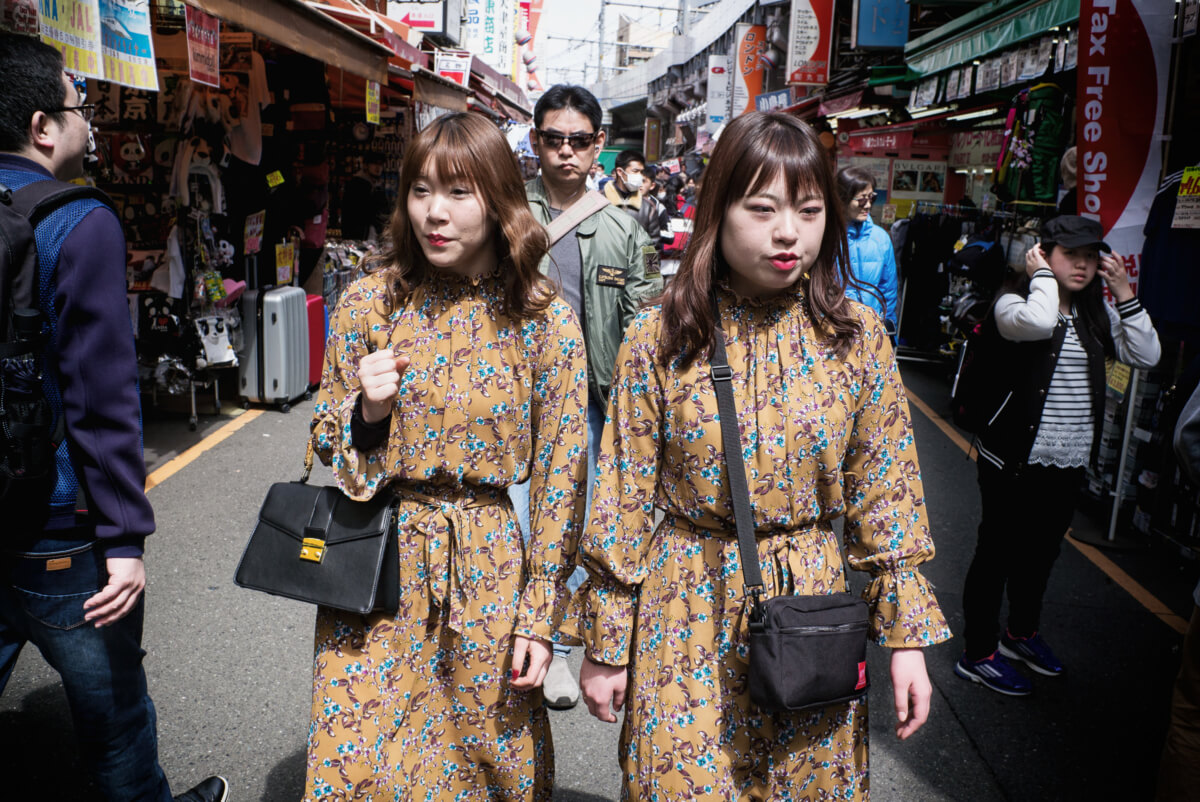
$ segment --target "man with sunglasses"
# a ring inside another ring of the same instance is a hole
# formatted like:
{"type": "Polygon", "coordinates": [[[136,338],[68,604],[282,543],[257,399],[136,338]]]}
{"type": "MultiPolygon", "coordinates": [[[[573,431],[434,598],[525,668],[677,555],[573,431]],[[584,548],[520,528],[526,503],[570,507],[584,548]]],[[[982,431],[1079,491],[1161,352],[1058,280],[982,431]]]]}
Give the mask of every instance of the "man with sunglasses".
{"type": "MultiPolygon", "coordinates": [[[[125,291],[126,243],[116,214],[98,198],[75,198],[52,210],[35,229],[40,309],[45,333],[43,388],[56,417],[65,420],[65,435],[55,455],[55,483],[36,525],[15,525],[14,498],[0,498],[0,691],[6,685],[22,647],[30,640],[62,678],[82,759],[105,799],[168,802],[173,799],[158,759],[154,706],[148,694],[141,646],[145,577],[142,542],[155,528],[153,511],[146,497],[136,359],[125,291]]],[[[65,73],[60,52],[34,38],[0,33],[0,182],[18,197],[22,189],[39,181],[67,181],[82,176],[93,107],[83,102],[81,84],[65,73]]],[[[216,802],[227,799],[227,783],[214,776],[177,798],[189,802],[216,802]]]]}
{"type": "MultiPolygon", "coordinates": [[[[588,176],[605,142],[600,104],[588,90],[578,86],[554,85],[538,100],[534,110],[535,129],[530,134],[531,144],[540,161],[541,175],[526,184],[527,197],[535,217],[551,231],[552,252],[541,268],[555,282],[563,299],[572,306],[581,324],[586,344],[589,387],[588,432],[588,500],[617,352],[626,330],[642,300],[662,292],[657,250],[639,223],[587,188],[588,176]],[[553,224],[561,218],[568,223],[553,224]]],[[[566,661],[570,648],[555,644],[554,656],[543,686],[547,706],[557,709],[573,708],[579,697],[579,686],[566,661]]],[[[509,491],[525,532],[528,536],[528,483],[515,486],[509,491]]],[[[582,569],[577,569],[567,585],[573,592],[586,577],[582,569]]]]}

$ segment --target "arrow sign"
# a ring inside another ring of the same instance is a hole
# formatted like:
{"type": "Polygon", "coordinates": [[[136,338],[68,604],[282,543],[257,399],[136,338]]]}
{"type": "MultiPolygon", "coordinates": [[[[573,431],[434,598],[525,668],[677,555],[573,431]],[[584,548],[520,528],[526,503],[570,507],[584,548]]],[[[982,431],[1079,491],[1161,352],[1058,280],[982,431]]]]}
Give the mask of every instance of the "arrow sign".
{"type": "Polygon", "coordinates": [[[431,18],[418,18],[414,19],[410,13],[406,13],[399,21],[412,28],[432,28],[436,27],[436,22],[431,18]]]}

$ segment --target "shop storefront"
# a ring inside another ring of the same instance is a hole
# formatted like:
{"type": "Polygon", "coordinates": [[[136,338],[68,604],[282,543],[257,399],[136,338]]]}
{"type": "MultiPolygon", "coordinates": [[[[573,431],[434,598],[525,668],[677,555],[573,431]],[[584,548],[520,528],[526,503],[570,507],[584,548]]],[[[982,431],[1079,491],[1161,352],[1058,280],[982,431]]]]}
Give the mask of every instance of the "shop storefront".
{"type": "MultiPolygon", "coordinates": [[[[120,56],[112,57],[108,33],[60,27],[63,42],[85,41],[94,34],[107,63],[90,63],[88,71],[134,84],[88,78],[86,101],[96,105],[89,179],[110,196],[124,226],[127,241],[129,306],[138,346],[142,388],[150,403],[175,395],[191,396],[192,424],[196,423],[196,388],[235,388],[238,396],[282,405],[294,401],[315,384],[324,346],[324,306],[321,277],[316,275],[317,298],[299,302],[300,325],[287,328],[283,349],[298,367],[288,370],[288,389],[265,387],[246,353],[258,335],[254,300],[268,288],[303,284],[323,260],[342,181],[361,167],[329,143],[355,140],[340,125],[326,71],[334,71],[363,85],[386,82],[393,49],[297,0],[250,3],[198,0],[192,4],[154,3],[140,13],[118,10],[129,39],[120,56]]],[[[360,139],[364,147],[379,149],[396,161],[403,141],[374,136],[376,124],[360,139]]],[[[9,1],[5,6],[5,24],[20,32],[29,32],[9,1]]],[[[66,60],[81,60],[72,50],[66,60]]]]}

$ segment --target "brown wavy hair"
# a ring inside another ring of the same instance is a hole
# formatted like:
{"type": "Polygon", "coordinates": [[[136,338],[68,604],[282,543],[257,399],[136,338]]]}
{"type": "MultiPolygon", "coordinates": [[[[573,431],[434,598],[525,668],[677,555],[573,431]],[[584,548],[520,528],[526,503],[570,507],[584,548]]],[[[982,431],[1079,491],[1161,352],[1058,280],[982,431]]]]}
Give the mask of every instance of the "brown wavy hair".
{"type": "Polygon", "coordinates": [[[369,270],[381,273],[388,281],[388,303],[391,310],[410,296],[415,288],[437,280],[440,271],[429,264],[407,213],[407,199],[411,185],[430,166],[443,183],[463,182],[481,197],[484,209],[498,221],[494,244],[505,286],[505,311],[518,321],[542,312],[554,296],[553,286],[540,274],[539,264],[549,250],[548,235],[530,211],[516,159],[497,127],[477,114],[462,112],[442,115],[416,136],[406,154],[400,172],[400,192],[390,220],[388,243],[380,259],[369,270]]]}
{"type": "Polygon", "coordinates": [[[720,230],[727,210],[742,198],[763,191],[778,175],[782,175],[788,197],[796,204],[808,196],[825,200],[825,227],[818,258],[800,282],[805,285],[804,306],[820,335],[843,357],[862,328],[843,292],[850,280],[845,217],[828,154],[810,125],[782,112],[750,112],[736,118],[722,133],[705,172],[698,197],[694,231],[676,276],[662,295],[661,361],[665,367],[678,357],[685,367],[702,355],[711,355],[715,323],[711,301],[716,280],[729,277],[730,268],[721,255],[720,230]]]}

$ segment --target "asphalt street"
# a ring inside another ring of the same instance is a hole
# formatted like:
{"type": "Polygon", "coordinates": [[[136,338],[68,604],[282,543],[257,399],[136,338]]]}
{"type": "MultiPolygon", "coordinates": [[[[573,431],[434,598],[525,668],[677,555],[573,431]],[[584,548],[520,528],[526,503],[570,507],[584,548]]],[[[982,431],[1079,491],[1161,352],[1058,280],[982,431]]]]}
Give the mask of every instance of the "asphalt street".
{"type": "MultiPolygon", "coordinates": [[[[202,414],[200,431],[188,432],[186,415],[156,415],[147,424],[146,445],[149,468],[179,467],[149,491],[159,525],[147,548],[146,671],[158,713],[160,760],[177,794],[213,772],[228,777],[234,801],[290,802],[302,796],[314,611],[302,604],[236,588],[232,576],[268,485],[299,475],[308,423],[307,408],[301,403],[289,415],[270,410],[240,418],[230,407],[222,418],[202,414]],[[239,420],[245,424],[212,447],[204,438],[239,420]],[[169,461],[199,442],[204,450],[181,467],[169,461]]],[[[1050,583],[1043,632],[1069,666],[1066,678],[1034,677],[1035,694],[1026,700],[1002,697],[953,676],[953,666],[962,646],[955,640],[926,651],[934,692],[930,722],[914,737],[901,743],[892,734],[891,692],[884,649],[872,649],[871,795],[874,800],[991,800],[1148,799],[1151,793],[1182,636],[1077,549],[1066,544],[1050,583]]],[[[67,704],[56,677],[33,648],[27,648],[0,702],[0,799],[90,801],[96,797],[76,758],[67,704]]],[[[941,428],[914,407],[913,418],[938,556],[924,568],[955,631],[961,630],[961,585],[972,553],[979,505],[974,466],[941,428]]],[[[557,770],[557,800],[618,799],[617,726],[597,722],[580,707],[552,714],[557,770]]],[[[1186,621],[1198,568],[1176,552],[1154,542],[1138,550],[1105,552],[1130,577],[1186,621]]],[[[937,371],[905,365],[907,387],[935,411],[946,408],[946,382],[937,371]]],[[[1080,514],[1073,525],[1078,533],[1101,526],[1080,514]]]]}

